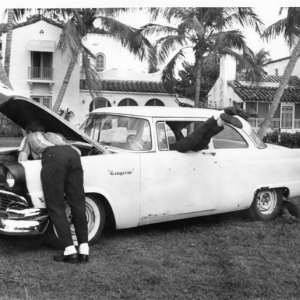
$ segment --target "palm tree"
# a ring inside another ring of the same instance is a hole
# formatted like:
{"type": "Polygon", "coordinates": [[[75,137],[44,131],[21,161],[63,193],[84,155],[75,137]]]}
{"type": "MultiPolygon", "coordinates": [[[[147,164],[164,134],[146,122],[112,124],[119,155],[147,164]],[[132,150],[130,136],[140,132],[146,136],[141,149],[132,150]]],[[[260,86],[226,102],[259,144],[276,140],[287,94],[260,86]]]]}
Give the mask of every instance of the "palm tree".
{"type": "Polygon", "coordinates": [[[259,52],[255,53],[251,51],[247,54],[248,57],[246,58],[244,62],[239,63],[237,66],[237,71],[240,72],[244,72],[246,76],[246,80],[251,82],[258,83],[262,80],[262,74],[266,73],[263,69],[263,68],[266,63],[270,61],[270,57],[269,59],[270,54],[269,52],[264,50],[265,49],[261,49],[259,52]]]}
{"type": "MultiPolygon", "coordinates": [[[[286,68],[283,75],[278,88],[274,96],[272,103],[268,112],[259,129],[258,134],[260,138],[264,137],[271,123],[271,121],[277,108],[292,73],[297,62],[300,52],[300,7],[291,7],[287,9],[287,17],[280,20],[275,23],[267,28],[261,36],[268,41],[268,40],[281,34],[283,34],[290,48],[295,46],[292,52],[290,59],[286,68]]],[[[284,10],[281,7],[279,14],[284,10]]]]}
{"type": "Polygon", "coordinates": [[[93,65],[94,55],[83,45],[83,41],[88,33],[94,30],[104,32],[120,42],[122,46],[126,48],[132,53],[142,60],[150,53],[151,43],[142,35],[141,31],[120,22],[115,19],[121,12],[126,12],[130,8],[105,8],[101,9],[90,8],[86,9],[45,9],[44,14],[50,14],[53,19],[62,18],[68,20],[65,25],[61,34],[58,48],[63,54],[69,48],[71,57],[69,66],[59,93],[53,108],[54,111],[58,112],[71,76],[71,75],[80,53],[82,55],[83,69],[86,79],[87,84],[91,94],[100,92],[100,80],[93,65]],[[96,27],[96,20],[99,20],[100,25],[96,27]]]}
{"type": "Polygon", "coordinates": [[[239,30],[232,29],[236,24],[253,26],[257,32],[260,32],[260,27],[263,23],[254,12],[252,8],[216,7],[218,8],[185,7],[178,8],[157,8],[149,9],[154,21],[160,15],[168,21],[177,21],[177,27],[159,25],[151,23],[143,26],[143,34],[165,34],[165,36],[157,40],[155,47],[158,54],[158,63],[166,63],[169,59],[170,52],[175,52],[174,56],[166,65],[163,71],[162,81],[169,90],[172,90],[174,78],[174,70],[177,62],[186,58],[184,51],[189,48],[193,50],[197,70],[196,75],[195,107],[200,107],[200,82],[202,66],[204,60],[218,61],[220,55],[228,54],[241,61],[245,60],[245,54],[250,51],[245,42],[245,38],[239,30]],[[232,50],[242,51],[242,54],[232,50]]]}

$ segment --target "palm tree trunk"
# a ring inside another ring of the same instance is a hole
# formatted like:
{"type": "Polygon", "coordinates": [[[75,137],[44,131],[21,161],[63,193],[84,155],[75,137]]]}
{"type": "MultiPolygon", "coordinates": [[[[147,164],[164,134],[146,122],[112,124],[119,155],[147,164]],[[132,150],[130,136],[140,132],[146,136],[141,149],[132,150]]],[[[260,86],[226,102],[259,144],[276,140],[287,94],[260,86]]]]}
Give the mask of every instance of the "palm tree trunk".
{"type": "Polygon", "coordinates": [[[7,12],[7,30],[6,39],[5,58],[4,63],[5,75],[1,69],[3,68],[2,62],[0,66],[1,80],[1,81],[11,89],[13,90],[12,85],[9,79],[10,62],[11,54],[11,53],[12,34],[13,34],[12,28],[14,24],[14,10],[12,9],[8,9],[7,12]]]}
{"type": "Polygon", "coordinates": [[[55,103],[53,107],[53,111],[57,113],[58,112],[64,97],[66,90],[72,74],[74,68],[77,61],[77,57],[72,57],[67,70],[66,74],[64,78],[63,83],[61,87],[55,103]]]}
{"type": "Polygon", "coordinates": [[[201,59],[196,57],[196,83],[195,94],[194,107],[196,108],[200,107],[200,98],[201,80],[201,59]]]}
{"type": "Polygon", "coordinates": [[[276,92],[269,110],[258,132],[258,136],[262,139],[265,135],[271,123],[271,121],[277,108],[281,98],[289,80],[292,73],[297,62],[298,58],[300,54],[300,39],[299,39],[297,44],[292,53],[291,57],[282,77],[282,79],[276,92]]]}
{"type": "Polygon", "coordinates": [[[8,77],[7,76],[5,69],[0,59],[0,82],[1,82],[11,89],[13,90],[13,89],[8,77]]]}

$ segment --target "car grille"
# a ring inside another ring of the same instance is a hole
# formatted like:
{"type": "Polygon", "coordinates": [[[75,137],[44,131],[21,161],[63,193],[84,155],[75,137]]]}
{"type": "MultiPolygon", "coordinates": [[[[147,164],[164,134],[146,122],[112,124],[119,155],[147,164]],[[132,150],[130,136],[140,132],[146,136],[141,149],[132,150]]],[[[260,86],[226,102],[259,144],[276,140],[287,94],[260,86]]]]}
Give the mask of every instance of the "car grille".
{"type": "Polygon", "coordinates": [[[6,210],[9,204],[9,203],[14,202],[18,202],[24,205],[24,203],[25,201],[20,197],[14,194],[10,193],[6,193],[0,192],[0,210],[6,210]]]}

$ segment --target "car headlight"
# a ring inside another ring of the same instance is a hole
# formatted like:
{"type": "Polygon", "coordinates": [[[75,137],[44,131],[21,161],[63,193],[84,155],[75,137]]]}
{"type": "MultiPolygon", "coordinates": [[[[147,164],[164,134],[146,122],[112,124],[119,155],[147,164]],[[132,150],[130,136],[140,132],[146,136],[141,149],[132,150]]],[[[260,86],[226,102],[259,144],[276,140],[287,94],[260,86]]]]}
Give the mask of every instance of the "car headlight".
{"type": "Polygon", "coordinates": [[[6,181],[7,185],[9,188],[13,188],[15,184],[15,179],[13,175],[9,170],[6,174],[6,181]]]}
{"type": "Polygon", "coordinates": [[[24,191],[27,189],[26,185],[25,172],[24,168],[21,164],[17,163],[15,164],[7,164],[2,166],[3,170],[4,180],[6,190],[7,189],[14,192],[19,192],[24,191]]]}

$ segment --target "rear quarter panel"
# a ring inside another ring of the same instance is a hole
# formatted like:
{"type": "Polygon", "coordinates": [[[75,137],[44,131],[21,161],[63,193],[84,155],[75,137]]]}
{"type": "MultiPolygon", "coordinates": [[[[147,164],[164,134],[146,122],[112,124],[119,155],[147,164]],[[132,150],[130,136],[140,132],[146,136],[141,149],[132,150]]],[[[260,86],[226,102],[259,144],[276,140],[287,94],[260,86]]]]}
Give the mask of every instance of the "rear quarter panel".
{"type": "Polygon", "coordinates": [[[222,212],[250,208],[256,191],[261,188],[267,188],[286,187],[290,190],[289,198],[300,196],[300,149],[290,149],[281,147],[275,148],[268,148],[262,149],[253,148],[243,149],[220,149],[216,151],[216,161],[218,165],[218,169],[220,176],[220,196],[222,200],[219,203],[218,211],[222,212]]]}

